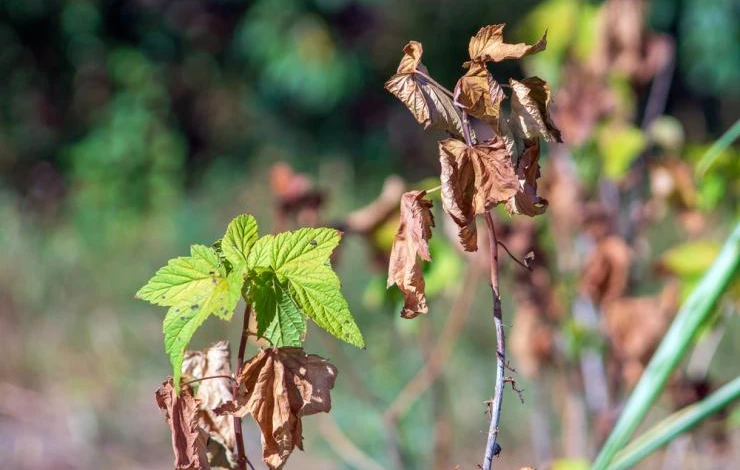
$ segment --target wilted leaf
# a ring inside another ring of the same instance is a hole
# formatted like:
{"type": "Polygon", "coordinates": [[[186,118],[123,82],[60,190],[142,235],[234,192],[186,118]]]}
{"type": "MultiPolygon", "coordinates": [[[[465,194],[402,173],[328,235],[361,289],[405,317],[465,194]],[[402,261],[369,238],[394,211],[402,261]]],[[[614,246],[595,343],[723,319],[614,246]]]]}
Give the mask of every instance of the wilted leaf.
{"type": "Polygon", "coordinates": [[[632,251],[625,241],[620,237],[615,235],[610,235],[599,241],[593,252],[586,263],[581,280],[581,290],[596,304],[604,304],[621,297],[626,291],[629,278],[629,271],[632,255],[632,251]]]}
{"type": "Polygon", "coordinates": [[[295,447],[302,449],[302,417],[321,412],[328,412],[331,408],[330,390],[333,388],[337,373],[336,368],[323,358],[315,355],[308,355],[300,348],[270,348],[262,351],[244,365],[238,377],[239,382],[242,387],[236,403],[226,404],[219,412],[231,413],[240,417],[251,414],[259,426],[262,434],[263,461],[272,469],[282,467],[295,447]]]}
{"type": "Polygon", "coordinates": [[[429,76],[427,69],[421,62],[423,50],[421,43],[412,40],[404,48],[404,53],[396,73],[385,84],[385,88],[403,102],[422,126],[426,129],[432,127],[443,130],[459,137],[463,137],[462,119],[452,100],[444,90],[423,75],[429,76]]]}
{"type": "Polygon", "coordinates": [[[294,231],[265,236],[259,239],[250,251],[248,262],[248,269],[267,269],[271,270],[280,286],[287,289],[288,296],[300,309],[302,313],[334,336],[358,347],[364,347],[364,339],[351,314],[347,303],[340,289],[340,281],[330,265],[329,258],[341,239],[341,232],[327,228],[304,228],[294,231]]]}
{"type": "Polygon", "coordinates": [[[506,208],[507,212],[513,215],[519,214],[533,217],[544,213],[547,208],[548,204],[547,200],[537,195],[537,180],[540,176],[539,155],[540,151],[539,138],[532,141],[525,142],[525,149],[517,163],[516,173],[519,181],[519,189],[515,196],[507,201],[506,208]]]}
{"type": "Polygon", "coordinates": [[[413,318],[428,311],[424,289],[424,281],[422,273],[422,268],[417,256],[427,261],[431,261],[428,242],[431,237],[431,229],[434,225],[433,215],[431,211],[432,201],[425,199],[426,191],[412,191],[404,194],[401,200],[400,224],[394,240],[389,263],[387,288],[396,283],[404,295],[404,304],[401,314],[402,318],[413,318]]]}
{"type": "Polygon", "coordinates": [[[198,405],[189,388],[183,388],[178,397],[172,379],[168,379],[157,390],[155,394],[157,404],[164,414],[171,431],[172,445],[175,456],[175,470],[193,470],[210,469],[206,454],[206,440],[199,430],[198,423],[198,405]]]}
{"type": "Polygon", "coordinates": [[[469,43],[469,53],[471,61],[486,62],[499,62],[509,59],[519,59],[525,56],[542,51],[547,47],[546,33],[536,44],[528,45],[523,43],[511,44],[504,43],[503,32],[505,24],[495,24],[486,26],[480,29],[476,35],[472,37],[469,43]]]}
{"type": "Polygon", "coordinates": [[[465,75],[458,82],[454,91],[455,102],[465,108],[469,114],[490,124],[499,135],[499,120],[501,113],[501,102],[506,98],[501,86],[493,78],[483,63],[472,63],[465,75]]]}
{"type": "Polygon", "coordinates": [[[501,139],[496,138],[470,147],[460,141],[453,139],[448,139],[440,142],[441,183],[442,183],[441,193],[444,210],[450,215],[460,228],[461,242],[466,251],[473,251],[477,249],[475,222],[475,215],[484,213],[500,203],[504,203],[516,194],[519,185],[510,156],[501,139]]]}
{"type": "Polygon", "coordinates": [[[537,77],[531,77],[518,81],[510,79],[510,85],[512,89],[512,114],[510,119],[516,134],[525,139],[533,139],[541,136],[548,142],[556,141],[562,143],[561,134],[550,118],[548,107],[551,100],[551,90],[545,81],[537,77]]]}
{"type": "MultiPolygon", "coordinates": [[[[212,466],[219,462],[232,468],[236,468],[234,424],[233,419],[229,416],[218,415],[212,411],[222,405],[233,400],[231,381],[227,378],[214,378],[205,380],[199,382],[195,396],[199,403],[198,411],[199,425],[210,437],[209,444],[207,449],[209,460],[212,466]]],[[[216,376],[231,376],[229,342],[221,341],[202,351],[186,351],[184,358],[182,368],[183,375],[197,379],[216,376]]]]}

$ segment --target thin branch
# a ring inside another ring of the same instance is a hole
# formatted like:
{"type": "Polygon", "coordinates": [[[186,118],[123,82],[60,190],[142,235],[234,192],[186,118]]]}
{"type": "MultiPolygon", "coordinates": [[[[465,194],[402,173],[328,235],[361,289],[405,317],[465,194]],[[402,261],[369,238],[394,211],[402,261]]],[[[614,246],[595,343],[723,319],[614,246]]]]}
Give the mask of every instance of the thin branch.
{"type": "Polygon", "coordinates": [[[517,387],[516,380],[511,376],[506,376],[504,380],[505,383],[509,383],[511,385],[512,389],[512,390],[516,392],[519,398],[521,403],[523,404],[525,403],[523,395],[524,390],[517,387]]]}
{"type": "Polygon", "coordinates": [[[202,381],[212,379],[227,379],[236,382],[236,380],[234,377],[227,375],[216,375],[212,376],[203,377],[195,379],[194,379],[190,381],[181,383],[181,386],[184,386],[193,384],[202,381]]]}
{"type": "MultiPolygon", "coordinates": [[[[235,437],[237,449],[237,465],[240,470],[246,470],[247,465],[253,470],[254,468],[247,456],[245,450],[242,429],[242,421],[240,417],[233,416],[235,437]]],[[[237,365],[234,373],[238,375],[243,365],[247,340],[250,334],[248,329],[249,325],[249,318],[251,314],[251,305],[247,301],[244,311],[242,329],[237,359],[237,365]]],[[[232,392],[235,399],[237,397],[239,385],[235,379],[232,384],[232,392]]]]}
{"type": "Polygon", "coordinates": [[[428,194],[429,194],[433,192],[437,191],[441,189],[441,185],[439,185],[432,188],[425,190],[425,193],[428,194]]]}
{"type": "Polygon", "coordinates": [[[497,241],[498,246],[501,246],[506,252],[510,257],[510,258],[525,269],[532,272],[532,268],[521,261],[515,257],[504,243],[500,241],[497,241]]]}
{"type": "Polygon", "coordinates": [[[473,146],[470,129],[470,125],[468,116],[467,112],[464,107],[456,103],[456,104],[462,113],[462,121],[465,141],[468,146],[473,146]]]}
{"type": "Polygon", "coordinates": [[[493,313],[496,336],[497,351],[496,358],[497,365],[496,372],[496,379],[493,400],[491,406],[491,417],[485,454],[482,467],[483,470],[491,470],[493,457],[502,451],[497,441],[502,405],[505,380],[504,374],[506,361],[505,348],[505,336],[502,318],[502,310],[499,287],[498,272],[498,246],[493,219],[489,211],[484,216],[488,230],[490,249],[490,273],[493,302],[493,313]]]}

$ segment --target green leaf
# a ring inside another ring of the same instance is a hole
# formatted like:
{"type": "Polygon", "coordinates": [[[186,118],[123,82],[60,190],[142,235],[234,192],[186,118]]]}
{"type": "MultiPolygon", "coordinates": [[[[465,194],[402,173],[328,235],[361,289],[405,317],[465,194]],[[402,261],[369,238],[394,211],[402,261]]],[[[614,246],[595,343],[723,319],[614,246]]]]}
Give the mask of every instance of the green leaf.
{"type": "Polygon", "coordinates": [[[258,236],[258,226],[256,221],[252,215],[244,214],[238,216],[231,221],[221,242],[221,248],[227,260],[234,266],[246,263],[247,258],[251,248],[257,240],[258,236]]]}
{"type": "Polygon", "coordinates": [[[306,329],[305,321],[298,307],[290,296],[286,287],[280,285],[273,271],[267,271],[252,277],[251,296],[256,314],[257,326],[257,334],[267,339],[275,347],[293,346],[300,346],[302,336],[306,329]]]}
{"type": "Polygon", "coordinates": [[[214,315],[226,320],[230,319],[240,298],[243,279],[240,272],[235,271],[226,277],[214,276],[209,288],[196,293],[189,302],[181,303],[170,308],[164,320],[163,326],[165,350],[169,356],[173,369],[173,377],[175,385],[179,387],[182,364],[185,349],[198,328],[209,316],[214,315]]]}
{"type": "Polygon", "coordinates": [[[279,284],[287,287],[290,296],[303,313],[307,317],[336,337],[358,347],[364,347],[364,339],[350,312],[346,301],[341,293],[339,280],[329,264],[329,257],[340,241],[341,235],[337,230],[325,228],[306,228],[295,231],[262,237],[255,244],[249,254],[247,263],[250,270],[257,268],[270,268],[275,274],[279,284]]]}
{"type": "Polygon", "coordinates": [[[214,248],[194,244],[191,248],[191,256],[172,259],[165,267],[161,268],[149,282],[136,293],[137,297],[155,304],[171,307],[164,320],[163,330],[165,335],[165,351],[170,356],[175,383],[178,387],[184,350],[198,327],[212,314],[227,321],[231,318],[240,296],[244,277],[238,269],[227,276],[224,266],[220,263],[218,253],[214,248]]]}
{"type": "Polygon", "coordinates": [[[214,276],[223,275],[217,252],[212,248],[201,245],[192,245],[191,250],[191,256],[171,259],[166,266],[158,270],[152,278],[136,293],[136,297],[154,304],[162,306],[172,306],[184,302],[189,302],[201,292],[208,289],[214,282],[214,276]]]}

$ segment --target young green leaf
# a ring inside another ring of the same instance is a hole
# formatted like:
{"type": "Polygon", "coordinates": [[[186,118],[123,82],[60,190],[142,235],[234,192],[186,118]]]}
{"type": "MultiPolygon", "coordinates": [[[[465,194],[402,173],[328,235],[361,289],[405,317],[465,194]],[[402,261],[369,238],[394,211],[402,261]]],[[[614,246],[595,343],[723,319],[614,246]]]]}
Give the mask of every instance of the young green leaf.
{"type": "Polygon", "coordinates": [[[346,301],[341,293],[339,280],[329,264],[329,257],[341,238],[340,232],[326,228],[305,228],[292,232],[287,232],[272,236],[265,236],[258,240],[249,253],[247,266],[251,270],[258,268],[270,268],[275,273],[278,284],[288,287],[289,295],[305,316],[338,338],[358,347],[364,347],[364,341],[360,332],[351,315],[346,301]]]}
{"type": "Polygon", "coordinates": [[[192,245],[191,250],[191,256],[171,259],[166,266],[158,270],[152,278],[136,293],[136,297],[156,305],[165,306],[171,306],[189,302],[209,289],[214,283],[214,277],[220,273],[220,264],[217,252],[212,248],[201,245],[192,245]]]}
{"type": "Polygon", "coordinates": [[[163,326],[165,349],[170,358],[173,369],[173,377],[177,387],[180,379],[184,351],[195,332],[208,317],[213,315],[226,320],[230,319],[240,298],[243,279],[240,272],[234,271],[229,276],[214,275],[210,286],[195,294],[190,300],[171,307],[164,320],[163,326]]]}
{"type": "Polygon", "coordinates": [[[214,315],[225,320],[230,320],[240,296],[243,277],[240,271],[234,271],[227,276],[224,266],[220,263],[218,254],[213,248],[194,244],[191,248],[191,256],[172,259],[166,267],[161,268],[149,282],[136,293],[137,297],[155,304],[171,307],[164,319],[165,349],[171,360],[175,385],[178,386],[184,350],[196,330],[208,316],[214,315]]]}
{"type": "Polygon", "coordinates": [[[257,240],[258,236],[258,226],[256,221],[252,215],[242,214],[233,219],[228,226],[225,234],[221,242],[221,248],[226,258],[233,266],[237,266],[246,262],[247,257],[251,248],[257,240]]]}
{"type": "Polygon", "coordinates": [[[301,338],[306,329],[305,321],[298,307],[290,296],[286,287],[281,285],[271,270],[252,277],[251,297],[253,301],[256,314],[258,336],[266,338],[272,345],[277,347],[301,345],[301,338]]]}

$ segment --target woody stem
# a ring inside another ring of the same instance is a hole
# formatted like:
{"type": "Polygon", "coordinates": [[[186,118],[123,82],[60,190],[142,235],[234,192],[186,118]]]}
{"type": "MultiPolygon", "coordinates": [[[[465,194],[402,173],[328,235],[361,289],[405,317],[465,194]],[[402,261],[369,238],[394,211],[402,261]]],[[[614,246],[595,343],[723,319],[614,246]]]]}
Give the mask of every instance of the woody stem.
{"type": "Polygon", "coordinates": [[[498,244],[492,216],[489,211],[483,214],[487,225],[490,248],[490,276],[493,299],[493,316],[497,339],[496,358],[497,364],[494,394],[491,404],[491,417],[485,455],[482,467],[483,470],[491,470],[493,457],[501,451],[501,447],[497,443],[502,405],[505,380],[505,366],[506,362],[505,347],[505,335],[503,327],[501,302],[499,290],[498,269],[498,244]]]}
{"type": "MultiPolygon", "coordinates": [[[[246,455],[244,444],[242,429],[242,422],[241,417],[233,416],[235,438],[237,454],[237,468],[240,470],[246,470],[247,465],[253,470],[255,469],[246,455]]],[[[234,373],[237,377],[243,365],[247,340],[250,333],[248,332],[249,322],[249,318],[251,314],[251,306],[248,301],[244,310],[242,330],[237,358],[237,363],[234,373]]],[[[232,394],[236,400],[239,386],[237,379],[232,382],[232,394]]]]}

